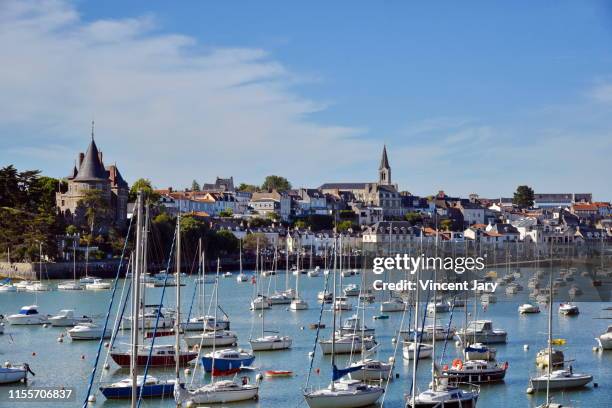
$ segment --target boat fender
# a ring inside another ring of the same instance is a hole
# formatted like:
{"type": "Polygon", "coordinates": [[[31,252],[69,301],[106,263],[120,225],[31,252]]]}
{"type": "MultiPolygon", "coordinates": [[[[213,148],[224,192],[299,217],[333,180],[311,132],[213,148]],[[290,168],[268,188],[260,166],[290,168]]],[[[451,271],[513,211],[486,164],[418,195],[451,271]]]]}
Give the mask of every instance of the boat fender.
{"type": "Polygon", "coordinates": [[[462,361],[459,359],[454,359],[452,362],[452,367],[460,370],[461,368],[462,370],[463,365],[462,361]]]}

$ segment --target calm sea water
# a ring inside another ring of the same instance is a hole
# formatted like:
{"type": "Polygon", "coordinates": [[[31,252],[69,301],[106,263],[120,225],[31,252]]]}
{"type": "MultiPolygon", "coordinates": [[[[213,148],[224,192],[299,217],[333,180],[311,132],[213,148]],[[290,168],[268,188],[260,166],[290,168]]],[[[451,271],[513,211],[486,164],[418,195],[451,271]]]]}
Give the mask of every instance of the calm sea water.
{"type": "MultiPolygon", "coordinates": [[[[34,406],[41,407],[80,406],[86,397],[86,390],[98,342],[72,342],[67,336],[62,344],[56,340],[65,329],[39,326],[11,326],[7,323],[4,335],[0,336],[1,361],[28,362],[36,374],[27,385],[31,387],[73,387],[76,391],[78,401],[68,404],[51,403],[15,404],[7,399],[8,390],[27,386],[19,384],[0,386],[0,406],[34,406]]],[[[478,318],[493,319],[495,327],[508,330],[508,344],[496,346],[499,361],[509,361],[509,368],[504,383],[482,386],[478,406],[490,408],[503,407],[533,407],[543,402],[543,393],[530,396],[525,393],[529,376],[535,373],[535,354],[546,345],[547,315],[544,308],[541,314],[520,316],[516,307],[524,301],[527,287],[525,282],[525,294],[511,297],[498,290],[498,303],[490,305],[486,310],[479,306],[478,318]],[[524,345],[530,345],[526,352],[524,345]]],[[[307,327],[318,320],[319,308],[315,295],[323,288],[324,278],[309,278],[302,274],[300,281],[300,293],[309,302],[310,310],[291,313],[285,304],[266,311],[266,328],[294,337],[291,350],[258,353],[254,364],[261,369],[291,370],[296,374],[293,378],[263,379],[259,400],[236,404],[231,406],[271,408],[306,407],[301,391],[305,384],[309,363],[308,353],[312,350],[315,332],[307,327]]],[[[600,302],[578,303],[582,314],[575,317],[558,316],[556,303],[554,313],[555,337],[567,338],[567,345],[563,347],[566,357],[575,360],[572,364],[575,372],[591,373],[599,387],[591,385],[578,391],[554,392],[555,400],[577,407],[612,407],[612,352],[594,353],[595,336],[603,332],[612,321],[606,319],[612,312],[602,310],[612,304],[600,302]]],[[[53,314],[64,308],[76,309],[77,313],[93,316],[99,321],[105,316],[111,291],[93,292],[89,291],[71,292],[52,291],[44,293],[0,293],[0,313],[5,315],[16,313],[22,305],[37,304],[41,313],[53,314]]],[[[259,314],[248,310],[253,288],[251,283],[237,283],[234,277],[220,280],[219,303],[231,318],[232,330],[238,333],[240,346],[247,348],[250,334],[257,337],[261,330],[259,314]]],[[[373,320],[372,316],[378,313],[378,304],[365,309],[365,324],[375,328],[379,345],[378,358],[386,360],[394,354],[393,339],[402,319],[402,313],[391,313],[389,320],[373,320]]],[[[403,407],[405,393],[409,391],[412,364],[401,358],[401,347],[397,352],[395,372],[400,376],[389,383],[384,401],[384,407],[403,407]]],[[[311,386],[326,385],[330,378],[330,358],[321,356],[318,345],[313,367],[320,368],[320,374],[313,373],[311,386]]],[[[111,382],[126,378],[129,370],[120,368],[109,358],[110,370],[98,369],[102,376],[96,379],[96,389],[100,382],[111,382]]],[[[428,386],[431,360],[422,360],[417,373],[420,390],[428,386]]],[[[192,278],[186,278],[187,284],[182,290],[182,307],[185,314],[190,306],[194,285],[192,278]]],[[[108,401],[98,392],[95,407],[129,407],[129,401],[108,401]]],[[[281,274],[264,281],[265,287],[285,289],[285,275],[281,274]]],[[[174,407],[173,400],[149,400],[142,403],[143,407],[174,407]]],[[[447,345],[445,364],[460,356],[460,350],[452,342],[447,345]]],[[[173,378],[173,368],[150,370],[150,374],[160,378],[173,378]]],[[[161,288],[147,289],[147,303],[159,302],[161,288]]],[[[175,288],[168,288],[164,305],[173,307],[175,302],[175,288]]],[[[329,328],[322,330],[322,338],[330,335],[331,313],[324,312],[323,319],[329,328]]],[[[453,318],[453,326],[461,327],[465,313],[460,308],[453,318]]],[[[129,331],[125,331],[117,339],[118,346],[129,341],[129,331]]],[[[158,338],[157,344],[172,344],[173,338],[158,338]]],[[[451,314],[439,314],[441,324],[447,323],[451,314]]],[[[345,278],[345,283],[360,283],[360,277],[345,278]]],[[[194,382],[208,382],[208,378],[198,375],[194,382]]],[[[348,357],[340,356],[338,365],[348,361],[348,357]]],[[[207,285],[207,292],[211,292],[212,285],[207,285]]],[[[290,280],[294,286],[294,276],[290,280]]]]}

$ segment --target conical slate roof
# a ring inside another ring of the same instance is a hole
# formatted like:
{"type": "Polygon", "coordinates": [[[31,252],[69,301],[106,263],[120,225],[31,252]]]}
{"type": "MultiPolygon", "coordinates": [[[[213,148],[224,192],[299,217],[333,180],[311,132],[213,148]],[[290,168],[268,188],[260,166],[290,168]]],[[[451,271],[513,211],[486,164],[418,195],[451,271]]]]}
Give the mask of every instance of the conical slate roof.
{"type": "Polygon", "coordinates": [[[383,169],[390,168],[387,155],[386,146],[386,144],[383,148],[383,151],[380,165],[379,169],[383,169]]]}
{"type": "Polygon", "coordinates": [[[77,175],[74,179],[74,181],[90,181],[107,180],[108,176],[106,171],[101,162],[99,156],[99,152],[94,140],[93,137],[81,164],[77,175]]]}

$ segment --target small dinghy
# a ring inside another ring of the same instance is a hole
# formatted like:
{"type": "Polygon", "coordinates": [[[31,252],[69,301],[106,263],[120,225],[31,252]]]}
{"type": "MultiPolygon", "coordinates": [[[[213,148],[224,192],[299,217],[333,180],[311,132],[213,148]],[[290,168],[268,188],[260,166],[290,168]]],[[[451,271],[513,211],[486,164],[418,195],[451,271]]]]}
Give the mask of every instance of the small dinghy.
{"type": "Polygon", "coordinates": [[[271,378],[280,377],[289,377],[293,376],[293,372],[292,371],[284,370],[268,370],[264,372],[265,377],[271,378]]]}

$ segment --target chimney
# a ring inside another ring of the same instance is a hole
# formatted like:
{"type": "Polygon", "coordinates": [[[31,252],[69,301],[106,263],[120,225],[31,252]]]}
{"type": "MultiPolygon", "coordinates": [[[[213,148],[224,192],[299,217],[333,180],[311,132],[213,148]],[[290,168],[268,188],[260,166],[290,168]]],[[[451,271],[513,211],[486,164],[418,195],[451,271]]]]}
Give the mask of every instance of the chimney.
{"type": "Polygon", "coordinates": [[[168,192],[170,193],[174,192],[173,191],[172,187],[168,187],[168,192]]]}
{"type": "Polygon", "coordinates": [[[82,151],[80,154],[79,152],[78,161],[78,165],[79,169],[80,169],[82,162],[84,158],[84,154],[82,151]]]}

